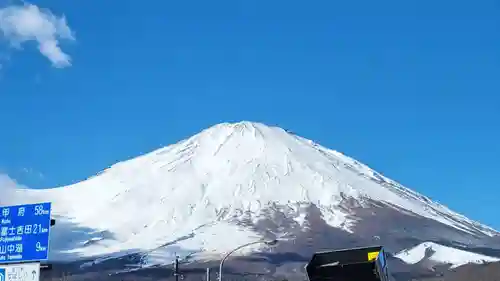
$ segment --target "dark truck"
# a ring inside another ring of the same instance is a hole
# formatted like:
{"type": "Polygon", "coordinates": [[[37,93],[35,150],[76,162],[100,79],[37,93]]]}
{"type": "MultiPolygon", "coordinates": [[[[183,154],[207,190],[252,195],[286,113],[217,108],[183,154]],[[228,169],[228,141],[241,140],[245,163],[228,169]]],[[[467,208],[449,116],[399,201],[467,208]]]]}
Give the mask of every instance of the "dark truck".
{"type": "Polygon", "coordinates": [[[383,247],[379,246],[369,247],[347,249],[332,251],[315,253],[310,262],[305,266],[309,281],[389,281],[389,275],[387,270],[386,257],[383,247]]]}

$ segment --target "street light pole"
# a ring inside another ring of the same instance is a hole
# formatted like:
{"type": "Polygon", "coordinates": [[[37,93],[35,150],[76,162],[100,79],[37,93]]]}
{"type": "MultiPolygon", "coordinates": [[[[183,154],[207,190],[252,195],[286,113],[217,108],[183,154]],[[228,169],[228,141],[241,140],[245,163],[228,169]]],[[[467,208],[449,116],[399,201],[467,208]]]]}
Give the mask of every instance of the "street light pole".
{"type": "Polygon", "coordinates": [[[222,271],[225,260],[232,254],[237,251],[248,246],[249,246],[257,244],[265,244],[271,246],[273,246],[277,244],[278,242],[279,241],[275,239],[273,240],[260,240],[244,244],[232,250],[225,255],[222,259],[219,266],[219,276],[218,281],[222,281],[222,271]]]}

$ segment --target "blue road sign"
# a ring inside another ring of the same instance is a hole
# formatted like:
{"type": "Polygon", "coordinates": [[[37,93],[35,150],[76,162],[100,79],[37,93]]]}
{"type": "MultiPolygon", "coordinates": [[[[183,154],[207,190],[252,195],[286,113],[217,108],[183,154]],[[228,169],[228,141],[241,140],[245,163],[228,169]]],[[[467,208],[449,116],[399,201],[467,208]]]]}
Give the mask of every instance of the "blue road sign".
{"type": "Polygon", "coordinates": [[[0,263],[6,263],[36,261],[48,260],[50,223],[51,219],[51,203],[39,203],[41,204],[22,205],[16,206],[0,207],[0,263]]]}
{"type": "Polygon", "coordinates": [[[6,279],[6,272],[4,268],[0,268],[0,281],[5,281],[6,279]]]}

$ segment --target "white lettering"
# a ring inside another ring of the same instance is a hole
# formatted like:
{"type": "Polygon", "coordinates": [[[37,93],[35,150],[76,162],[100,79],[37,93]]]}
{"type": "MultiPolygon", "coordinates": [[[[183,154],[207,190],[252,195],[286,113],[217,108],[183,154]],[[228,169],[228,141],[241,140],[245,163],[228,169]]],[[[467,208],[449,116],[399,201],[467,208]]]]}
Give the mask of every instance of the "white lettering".
{"type": "Polygon", "coordinates": [[[22,253],[23,251],[23,244],[16,244],[15,247],[16,247],[15,252],[18,253],[22,253]]]}
{"type": "Polygon", "coordinates": [[[17,229],[17,235],[23,235],[24,233],[24,227],[22,226],[18,226],[17,229]]]}
{"type": "Polygon", "coordinates": [[[1,227],[0,230],[0,236],[7,236],[8,234],[8,227],[1,227]]]}
{"type": "Polygon", "coordinates": [[[17,255],[8,255],[8,259],[11,260],[19,260],[23,258],[24,257],[20,254],[15,254],[17,255]]]}
{"type": "Polygon", "coordinates": [[[25,228],[25,234],[31,234],[32,232],[32,226],[30,225],[26,225],[25,228]]]}
{"type": "Polygon", "coordinates": [[[11,237],[0,237],[0,242],[17,242],[22,240],[22,236],[15,236],[11,237]]]}
{"type": "Polygon", "coordinates": [[[35,215],[36,216],[44,215],[48,215],[49,213],[49,211],[43,209],[43,205],[39,205],[35,206],[34,216],[35,215]]]}
{"type": "Polygon", "coordinates": [[[25,212],[25,207],[20,207],[18,210],[18,215],[19,217],[24,216],[25,212]]]}
{"type": "Polygon", "coordinates": [[[8,208],[2,208],[2,216],[5,217],[9,216],[10,212],[10,209],[8,208]]]}
{"type": "Polygon", "coordinates": [[[37,242],[36,245],[36,250],[37,252],[46,251],[47,249],[47,247],[43,246],[42,246],[40,242],[37,242]]]}

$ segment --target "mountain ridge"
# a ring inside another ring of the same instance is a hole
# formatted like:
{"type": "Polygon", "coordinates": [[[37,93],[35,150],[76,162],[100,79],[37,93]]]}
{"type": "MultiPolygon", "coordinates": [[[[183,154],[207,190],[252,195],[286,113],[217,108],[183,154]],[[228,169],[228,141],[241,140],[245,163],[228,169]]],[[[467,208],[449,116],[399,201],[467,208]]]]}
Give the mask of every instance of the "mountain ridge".
{"type": "MultiPolygon", "coordinates": [[[[139,254],[141,267],[170,263],[176,254],[201,260],[219,259],[221,254],[241,244],[265,237],[282,239],[288,250],[306,255],[317,249],[323,249],[377,242],[387,244],[390,250],[398,252],[428,241],[438,243],[442,241],[478,248],[499,244],[499,233],[494,229],[469,219],[386,177],[352,158],[277,127],[271,127],[261,123],[244,121],[236,123],[221,123],[206,129],[195,135],[173,144],[129,160],[123,161],[80,183],[47,190],[16,190],[17,201],[53,201],[53,212],[60,222],[54,227],[53,260],[96,258],[92,264],[131,254],[139,254]],[[336,243],[321,237],[335,237],[336,243]]],[[[269,250],[257,245],[239,253],[243,254],[269,250]]]]}

